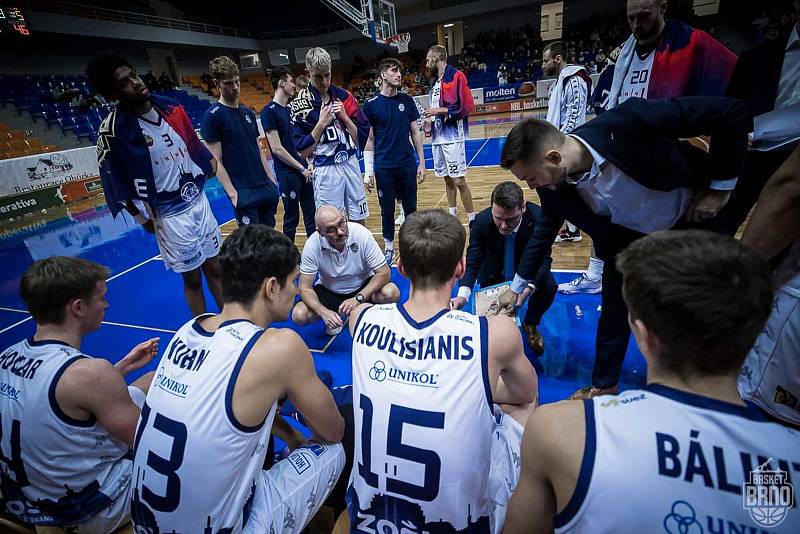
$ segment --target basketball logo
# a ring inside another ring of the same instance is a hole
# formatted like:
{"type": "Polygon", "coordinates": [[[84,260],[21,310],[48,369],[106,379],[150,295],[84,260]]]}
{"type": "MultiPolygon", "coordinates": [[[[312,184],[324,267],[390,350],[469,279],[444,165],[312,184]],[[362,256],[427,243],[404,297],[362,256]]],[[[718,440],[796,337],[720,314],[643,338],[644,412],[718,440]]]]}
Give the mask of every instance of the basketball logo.
{"type": "Polygon", "coordinates": [[[187,202],[190,202],[196,198],[200,194],[200,190],[194,182],[187,182],[181,187],[180,194],[182,199],[187,202]]]}
{"type": "Polygon", "coordinates": [[[743,484],[743,506],[749,513],[752,520],[760,526],[767,528],[777,527],[784,521],[788,512],[794,505],[794,489],[788,477],[788,473],[780,468],[776,469],[772,468],[773,459],[771,458],[749,473],[749,480],[743,484]]]}
{"type": "Polygon", "coordinates": [[[400,103],[398,106],[399,111],[403,112],[405,109],[405,107],[403,103],[400,103]]]}
{"type": "Polygon", "coordinates": [[[152,147],[154,142],[152,137],[149,135],[145,135],[145,140],[148,147],[152,147]]]}

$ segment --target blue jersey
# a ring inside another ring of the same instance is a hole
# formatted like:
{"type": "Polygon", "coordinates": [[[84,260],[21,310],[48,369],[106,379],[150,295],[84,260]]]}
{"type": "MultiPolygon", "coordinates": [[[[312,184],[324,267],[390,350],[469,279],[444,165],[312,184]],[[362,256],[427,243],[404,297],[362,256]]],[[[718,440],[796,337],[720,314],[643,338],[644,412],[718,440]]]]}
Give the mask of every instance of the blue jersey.
{"type": "MultiPolygon", "coordinates": [[[[286,151],[299,163],[305,168],[308,168],[305,159],[300,157],[295,146],[289,108],[273,101],[264,107],[260,114],[262,126],[265,132],[272,130],[276,130],[280,139],[281,144],[286,151]]],[[[296,169],[288,165],[276,156],[273,159],[276,173],[297,172],[296,169]]]]}
{"type": "Polygon", "coordinates": [[[389,97],[379,94],[368,99],[364,106],[364,112],[372,126],[375,143],[375,169],[382,169],[404,167],[415,164],[414,149],[410,138],[410,124],[419,118],[419,113],[413,99],[406,94],[398,93],[395,97],[389,97]]]}

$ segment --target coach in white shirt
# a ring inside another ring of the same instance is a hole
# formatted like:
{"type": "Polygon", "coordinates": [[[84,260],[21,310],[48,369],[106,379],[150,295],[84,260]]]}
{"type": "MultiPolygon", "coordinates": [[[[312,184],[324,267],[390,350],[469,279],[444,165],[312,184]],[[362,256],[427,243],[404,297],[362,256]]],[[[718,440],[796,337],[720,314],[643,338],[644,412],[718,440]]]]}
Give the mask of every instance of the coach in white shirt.
{"type": "Polygon", "coordinates": [[[345,216],[334,206],[324,205],[316,210],[315,219],[317,232],[309,237],[303,249],[300,270],[299,290],[301,301],[296,304],[292,313],[292,320],[299,325],[305,325],[320,319],[325,321],[327,335],[337,335],[351,312],[359,303],[369,301],[379,304],[398,302],[400,297],[400,290],[391,280],[391,271],[377,242],[370,231],[362,225],[348,222],[345,216]],[[320,279],[314,284],[318,274],[320,279]]]}

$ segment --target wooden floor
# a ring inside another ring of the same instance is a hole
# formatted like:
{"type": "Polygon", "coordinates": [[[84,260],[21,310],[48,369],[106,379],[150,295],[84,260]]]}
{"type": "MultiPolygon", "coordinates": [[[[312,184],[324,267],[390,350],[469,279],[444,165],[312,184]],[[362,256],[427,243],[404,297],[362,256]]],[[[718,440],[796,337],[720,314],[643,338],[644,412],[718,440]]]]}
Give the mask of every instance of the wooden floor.
{"type": "MultiPolygon", "coordinates": [[[[515,179],[512,175],[499,167],[493,168],[469,168],[467,178],[471,189],[476,212],[489,206],[491,192],[498,182],[515,179]]],[[[591,250],[591,239],[584,233],[582,241],[575,243],[556,243],[553,248],[553,269],[582,270],[586,268],[591,250]]],[[[426,179],[418,188],[418,209],[438,208],[447,209],[444,181],[435,176],[432,170],[426,172],[426,179]]],[[[373,188],[373,193],[367,195],[370,214],[366,223],[382,247],[380,212],[377,196],[373,188]]],[[[523,188],[527,200],[538,203],[538,196],[523,183],[519,183],[523,188]]],[[[299,228],[295,242],[301,250],[307,238],[303,230],[299,228]]],[[[458,218],[466,225],[467,219],[460,198],[457,203],[459,211],[458,218]]],[[[223,235],[227,235],[236,228],[236,222],[230,222],[222,226],[223,235]]],[[[276,229],[282,229],[283,210],[281,206],[278,211],[276,229]]]]}
{"type": "MultiPolygon", "coordinates": [[[[476,213],[488,207],[492,190],[499,182],[516,179],[511,173],[498,167],[472,167],[468,169],[467,178],[472,193],[474,208],[476,213]]],[[[530,117],[540,117],[543,113],[531,112],[523,113],[508,113],[476,117],[470,120],[469,137],[473,139],[481,139],[493,137],[505,137],[517,122],[530,117]]],[[[584,233],[582,241],[575,243],[558,243],[553,246],[553,269],[582,270],[586,268],[591,251],[591,239],[584,233]]],[[[444,181],[436,176],[432,170],[427,170],[425,181],[418,187],[418,209],[440,208],[447,209],[444,181]]],[[[380,208],[375,188],[372,193],[367,195],[370,214],[366,224],[383,248],[381,233],[380,208]]],[[[520,182],[527,200],[539,203],[538,195],[525,184],[520,182]]],[[[301,224],[294,241],[301,250],[307,238],[301,224]]],[[[467,220],[460,197],[457,201],[459,219],[466,225],[467,220]]],[[[236,222],[229,222],[222,226],[222,234],[227,235],[236,228],[236,222]]],[[[283,219],[283,210],[282,205],[278,211],[276,229],[282,229],[283,219]]]]}

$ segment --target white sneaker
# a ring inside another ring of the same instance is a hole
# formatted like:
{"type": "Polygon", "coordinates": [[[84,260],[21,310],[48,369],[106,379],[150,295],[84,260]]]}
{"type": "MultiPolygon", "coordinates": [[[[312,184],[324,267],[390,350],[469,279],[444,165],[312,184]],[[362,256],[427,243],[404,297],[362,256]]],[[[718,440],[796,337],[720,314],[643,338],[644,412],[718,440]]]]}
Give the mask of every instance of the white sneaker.
{"type": "Polygon", "coordinates": [[[326,326],[326,330],[325,331],[327,336],[335,336],[339,334],[342,331],[343,327],[341,326],[332,329],[326,326]]]}
{"type": "Polygon", "coordinates": [[[403,211],[401,210],[399,216],[395,219],[394,223],[399,226],[403,224],[405,219],[405,215],[403,211]]]}
{"type": "Polygon", "coordinates": [[[393,249],[389,249],[385,250],[385,259],[388,266],[390,267],[393,265],[394,253],[393,249]]]}
{"type": "Polygon", "coordinates": [[[601,279],[595,280],[590,279],[584,272],[580,276],[569,282],[558,285],[558,292],[565,294],[574,294],[578,293],[585,294],[595,294],[602,291],[602,283],[601,279]]]}

